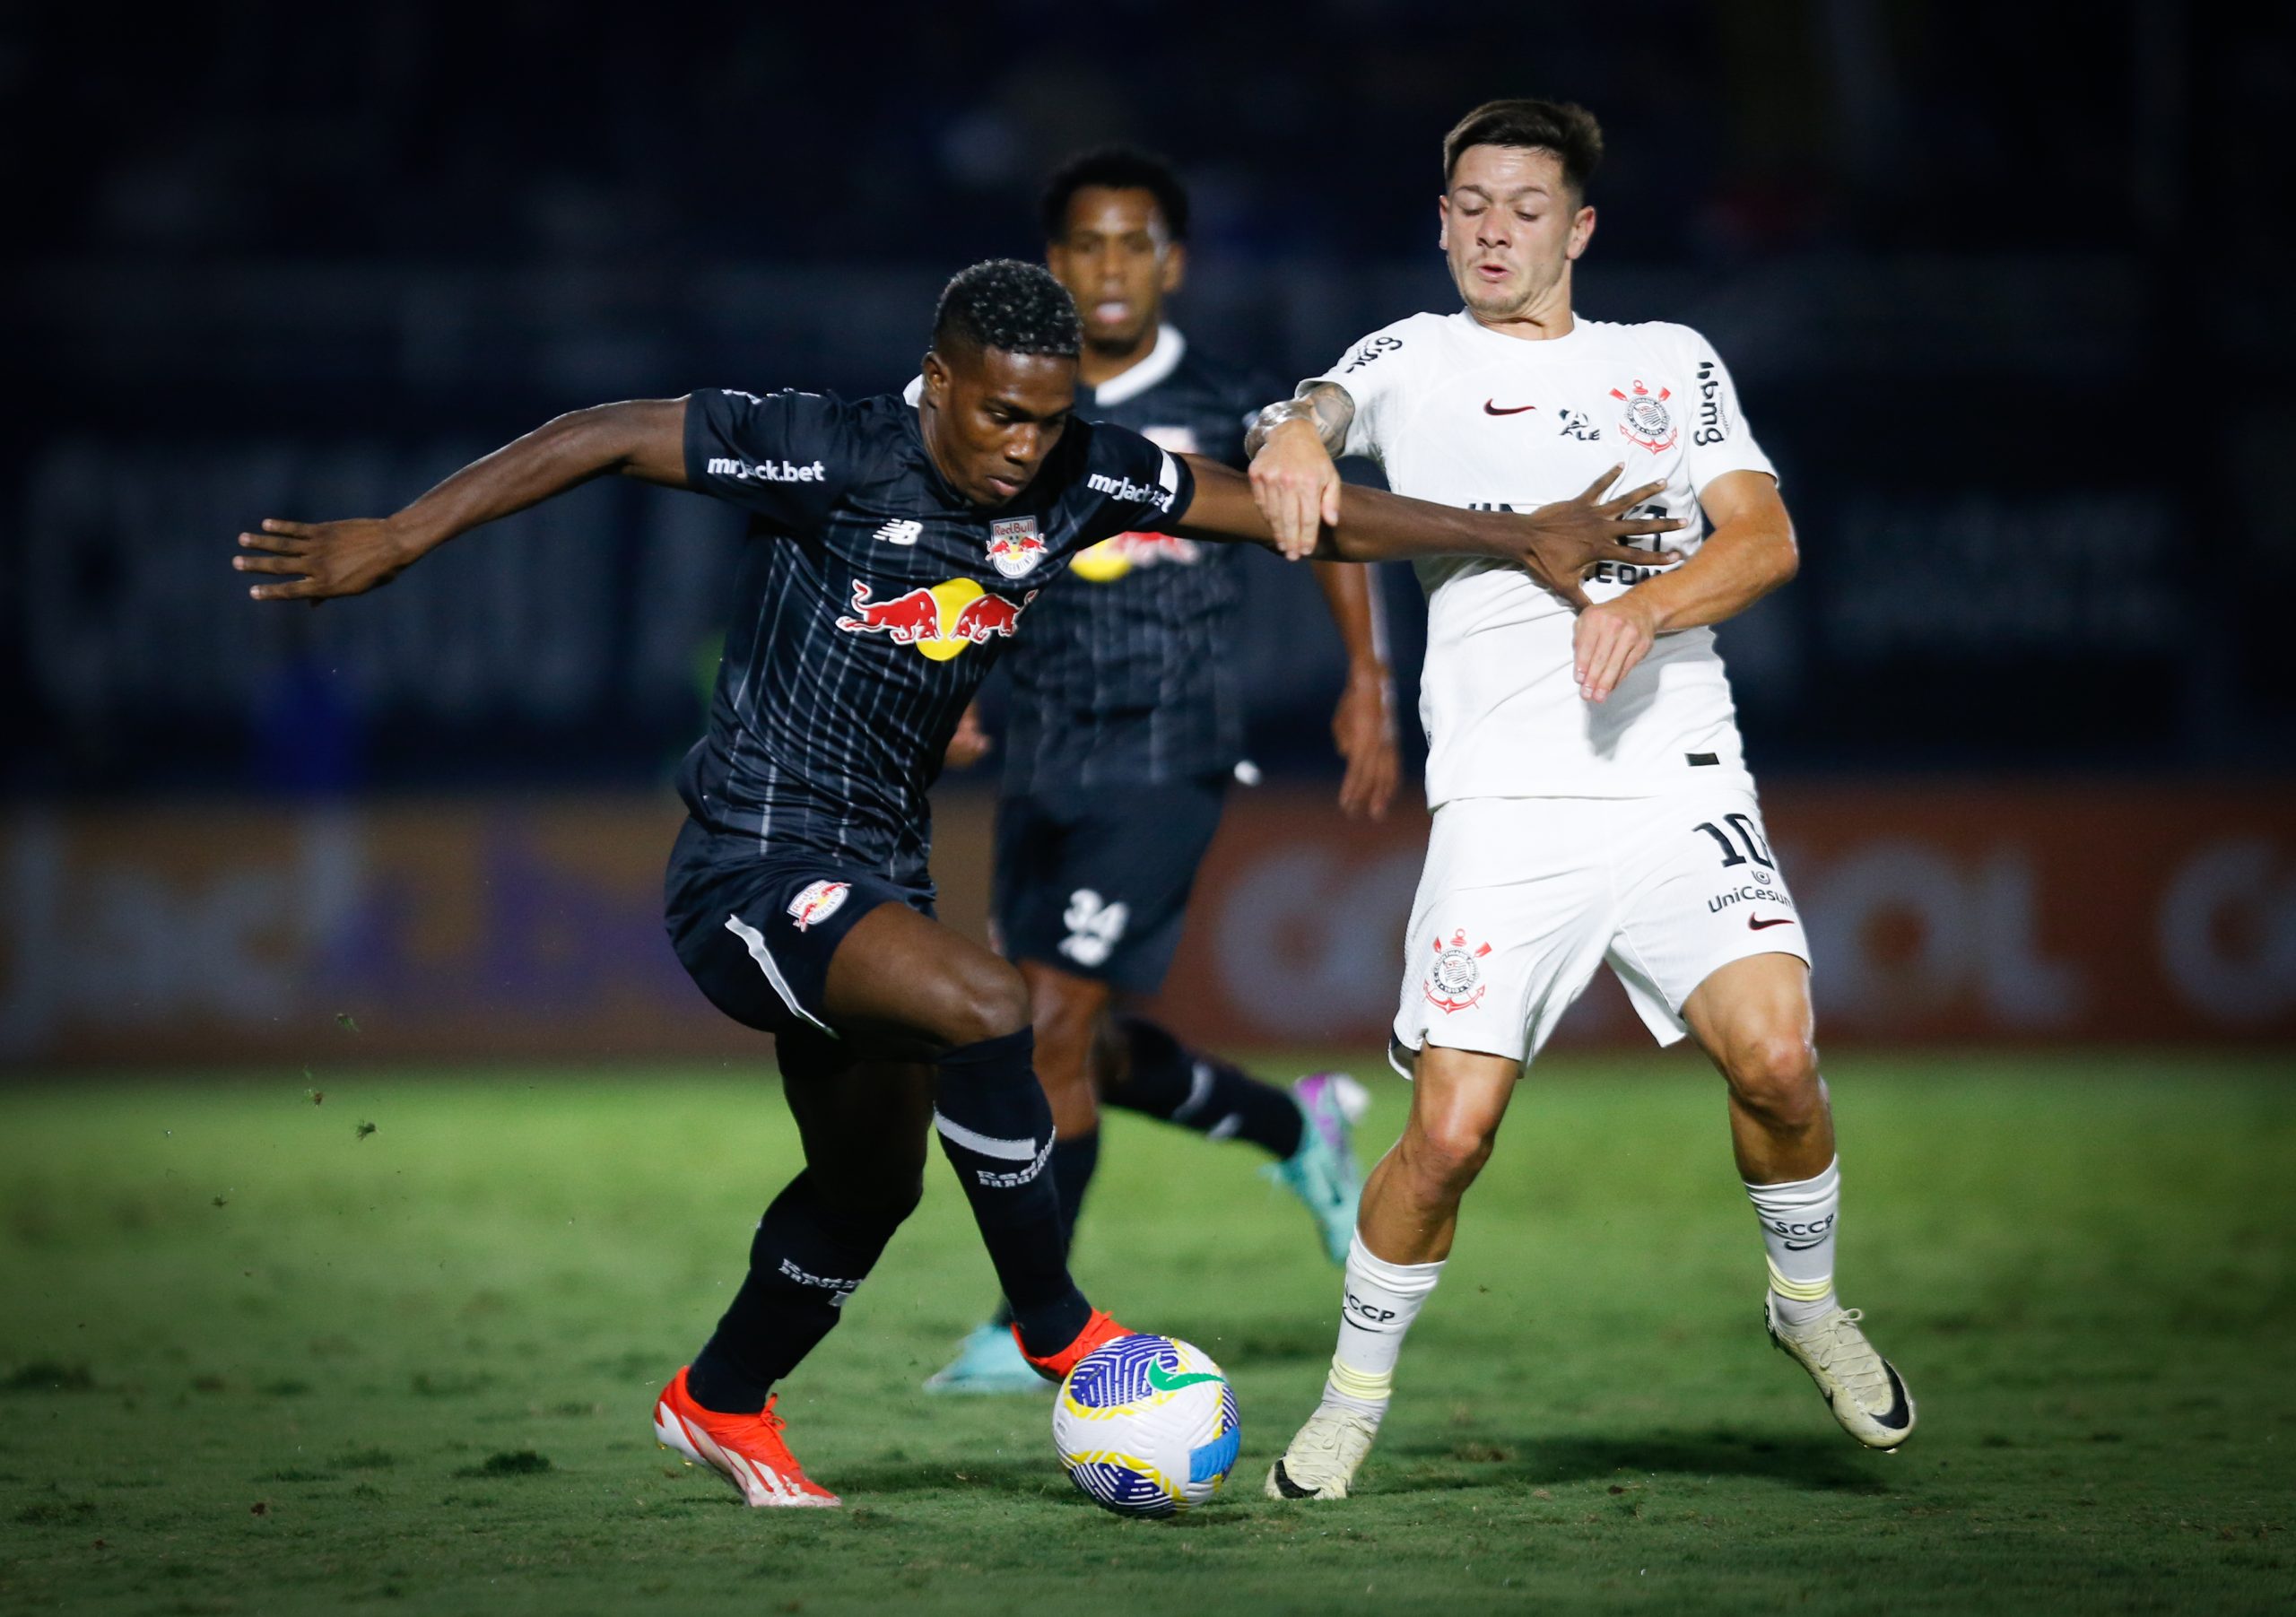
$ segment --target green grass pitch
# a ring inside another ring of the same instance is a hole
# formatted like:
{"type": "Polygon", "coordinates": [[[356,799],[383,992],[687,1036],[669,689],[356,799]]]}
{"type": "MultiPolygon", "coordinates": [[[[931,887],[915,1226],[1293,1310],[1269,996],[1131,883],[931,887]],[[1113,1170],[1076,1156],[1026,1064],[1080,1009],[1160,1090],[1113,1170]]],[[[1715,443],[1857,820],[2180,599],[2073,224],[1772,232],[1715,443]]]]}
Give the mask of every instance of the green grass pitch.
{"type": "MultiPolygon", "coordinates": [[[[1245,1420],[1244,1456],[1222,1500],[1176,1524],[1118,1521],[1072,1491],[1049,1453],[1048,1400],[928,1398],[917,1387],[990,1301],[989,1273],[946,1167],[838,1331],[784,1392],[796,1451],[848,1504],[841,1512],[757,1512],[653,1444],[649,1397],[705,1334],[741,1265],[755,1214],[793,1166],[793,1132],[770,1082],[722,1072],[374,1073],[138,1082],[60,1077],[0,1095],[0,1609],[122,1612],[1011,1613],[2287,1611],[2296,1603],[2296,1090],[2284,1058],[1846,1058],[1831,1068],[1846,1157],[1842,1286],[1920,1397],[1922,1429],[1896,1456],[1857,1449],[1757,1326],[1761,1248],[1729,1165],[1718,1084],[1683,1056],[1553,1062],[1525,1089],[1402,1367],[1397,1400],[1356,1500],[1307,1507],[1262,1500],[1259,1479],[1317,1394],[1335,1328],[1335,1282],[1300,1210],[1256,1177],[1254,1153],[1128,1118],[1113,1119],[1076,1265],[1091,1293],[1132,1323],[1195,1340],[1231,1372],[1245,1420]]],[[[1384,1079],[1362,1137],[1374,1155],[1397,1130],[1405,1091],[1384,1079]]]]}

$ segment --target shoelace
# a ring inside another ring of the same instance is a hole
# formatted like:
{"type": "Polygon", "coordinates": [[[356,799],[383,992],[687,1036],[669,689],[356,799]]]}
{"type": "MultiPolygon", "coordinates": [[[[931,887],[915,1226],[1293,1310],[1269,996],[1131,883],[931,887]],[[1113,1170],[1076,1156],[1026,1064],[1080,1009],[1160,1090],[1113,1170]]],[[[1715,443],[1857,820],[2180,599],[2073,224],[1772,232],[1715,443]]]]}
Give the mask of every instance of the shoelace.
{"type": "Polygon", "coordinates": [[[1344,1412],[1334,1412],[1328,1420],[1312,1420],[1294,1442],[1311,1453],[1328,1457],[1335,1463],[1341,1458],[1344,1439],[1350,1436],[1360,1436],[1367,1447],[1370,1438],[1360,1418],[1344,1412]]]}
{"type": "Polygon", "coordinates": [[[1838,1375],[1844,1387],[1863,1404],[1872,1405],[1872,1395],[1885,1392],[1889,1379],[1881,1358],[1856,1327],[1864,1317],[1860,1309],[1839,1310],[1822,1323],[1822,1338],[1816,1345],[1819,1368],[1838,1375]],[[1836,1359],[1846,1361],[1839,1371],[1836,1371],[1836,1359]]]}

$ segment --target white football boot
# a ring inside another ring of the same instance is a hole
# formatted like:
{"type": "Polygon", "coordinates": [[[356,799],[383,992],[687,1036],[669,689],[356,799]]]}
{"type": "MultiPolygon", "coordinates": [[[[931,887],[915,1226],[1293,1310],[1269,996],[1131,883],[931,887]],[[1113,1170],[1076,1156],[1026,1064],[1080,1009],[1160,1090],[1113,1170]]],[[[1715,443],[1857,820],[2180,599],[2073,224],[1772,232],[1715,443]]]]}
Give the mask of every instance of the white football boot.
{"type": "Polygon", "coordinates": [[[1764,1326],[1774,1345],[1800,1362],[1812,1377],[1839,1423],[1860,1443],[1877,1449],[1892,1450],[1907,1440],[1916,1423],[1916,1404],[1895,1369],[1874,1351],[1859,1327],[1863,1311],[1833,1308],[1813,1323],[1791,1326],[1777,1316],[1774,1295],[1765,1294],[1764,1326]]]}
{"type": "Polygon", "coordinates": [[[1283,1500],[1337,1500],[1348,1497],[1352,1478],[1368,1453],[1376,1434],[1376,1424],[1353,1411],[1323,1404],[1314,1412],[1269,1471],[1264,1490],[1268,1498],[1283,1500]]]}

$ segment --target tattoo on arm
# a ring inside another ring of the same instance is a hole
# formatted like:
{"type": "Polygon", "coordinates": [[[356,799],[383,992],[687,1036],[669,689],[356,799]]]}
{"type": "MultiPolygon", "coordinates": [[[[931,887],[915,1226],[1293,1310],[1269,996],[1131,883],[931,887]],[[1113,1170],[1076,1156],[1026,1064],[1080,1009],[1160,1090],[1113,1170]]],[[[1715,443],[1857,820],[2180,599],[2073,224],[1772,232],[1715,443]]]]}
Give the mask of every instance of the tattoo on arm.
{"type": "Polygon", "coordinates": [[[1275,428],[1290,421],[1306,421],[1314,427],[1326,452],[1336,458],[1343,450],[1356,409],[1352,396],[1337,383],[1326,380],[1303,385],[1296,397],[1263,408],[1246,437],[1246,455],[1256,456],[1275,428]]]}

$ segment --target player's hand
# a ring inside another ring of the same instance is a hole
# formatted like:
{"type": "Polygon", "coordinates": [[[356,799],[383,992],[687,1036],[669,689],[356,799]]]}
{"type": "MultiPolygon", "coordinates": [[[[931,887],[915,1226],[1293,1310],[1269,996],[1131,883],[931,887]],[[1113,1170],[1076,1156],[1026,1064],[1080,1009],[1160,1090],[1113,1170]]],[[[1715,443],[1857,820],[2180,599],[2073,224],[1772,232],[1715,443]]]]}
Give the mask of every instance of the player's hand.
{"type": "Polygon", "coordinates": [[[1276,427],[1250,465],[1249,474],[1255,500],[1270,526],[1277,550],[1289,561],[1303,560],[1315,550],[1322,526],[1338,522],[1342,482],[1332,458],[1310,422],[1292,420],[1276,427]]]}
{"type": "Polygon", "coordinates": [[[232,565],[239,571],[279,576],[281,581],[252,585],[248,595],[257,601],[304,599],[316,605],[326,599],[361,594],[387,585],[422,552],[386,519],[357,519],[312,524],[266,518],[257,532],[241,532],[238,543],[252,553],[235,556],[232,565]]]}
{"type": "Polygon", "coordinates": [[[1649,613],[1631,589],[1626,595],[1581,611],[1574,627],[1574,675],[1584,700],[1600,704],[1645,656],[1655,640],[1655,627],[1649,613]]]}
{"type": "Polygon", "coordinates": [[[1393,682],[1385,666],[1368,663],[1352,668],[1333,719],[1332,731],[1336,749],[1347,764],[1339,795],[1339,806],[1345,816],[1383,821],[1396,794],[1400,778],[1400,764],[1393,710],[1393,682]]]}
{"type": "Polygon", "coordinates": [[[964,709],[945,751],[944,761],[946,767],[960,769],[969,768],[983,760],[994,748],[994,740],[981,724],[978,703],[970,703],[964,709]]]}
{"type": "Polygon", "coordinates": [[[1614,465],[1573,499],[1540,507],[1531,514],[1531,532],[1522,549],[1521,562],[1536,580],[1583,612],[1591,604],[1578,582],[1588,569],[1604,561],[1645,568],[1668,565],[1682,559],[1676,552],[1637,549],[1625,543],[1630,538],[1673,532],[1689,526],[1688,519],[1633,514],[1633,508],[1663,491],[1662,482],[1648,482],[1612,499],[1602,498],[1625,468],[1614,465]]]}

